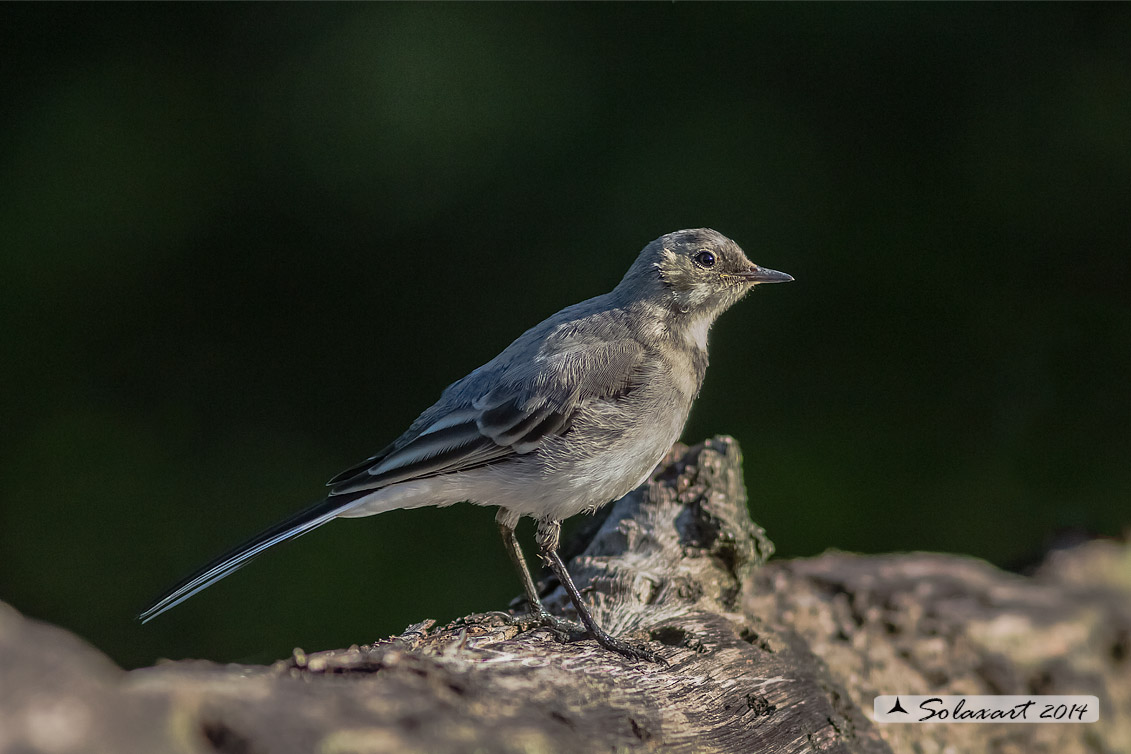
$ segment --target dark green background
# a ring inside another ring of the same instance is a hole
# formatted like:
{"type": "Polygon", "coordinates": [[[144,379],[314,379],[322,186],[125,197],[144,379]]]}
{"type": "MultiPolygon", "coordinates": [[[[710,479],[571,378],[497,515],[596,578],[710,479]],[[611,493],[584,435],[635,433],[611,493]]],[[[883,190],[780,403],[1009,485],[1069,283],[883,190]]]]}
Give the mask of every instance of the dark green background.
{"type": "Polygon", "coordinates": [[[376,639],[415,621],[501,607],[519,591],[486,509],[462,506],[335,523],[272,554],[144,628],[130,619],[155,594],[215,554],[320,495],[322,481],[388,443],[449,384],[556,309],[611,288],[646,241],[680,227],[713,226],[739,241],[756,262],[792,273],[798,282],[761,289],[722,319],[712,335],[713,366],[684,438],[731,433],[743,444],[752,511],[785,556],[833,548],[868,551],[923,549],[965,552],[1010,565],[1032,554],[1064,527],[1116,535],[1131,519],[1131,6],[1113,5],[13,5],[0,7],[0,202],[3,431],[0,444],[0,599],[78,632],[130,667],[164,656],[256,660],[376,639]]]}

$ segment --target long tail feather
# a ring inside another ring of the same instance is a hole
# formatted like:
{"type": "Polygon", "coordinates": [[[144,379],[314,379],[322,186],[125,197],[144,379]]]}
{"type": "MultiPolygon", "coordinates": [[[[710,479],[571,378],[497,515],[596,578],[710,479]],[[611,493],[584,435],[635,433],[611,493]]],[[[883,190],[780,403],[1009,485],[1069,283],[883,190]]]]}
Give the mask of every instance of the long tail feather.
{"type": "Polygon", "coordinates": [[[280,522],[217,558],[167,591],[137,616],[142,623],[146,623],[239,569],[270,547],[302,535],[320,526],[335,517],[363,495],[335,495],[321,501],[280,522]]]}

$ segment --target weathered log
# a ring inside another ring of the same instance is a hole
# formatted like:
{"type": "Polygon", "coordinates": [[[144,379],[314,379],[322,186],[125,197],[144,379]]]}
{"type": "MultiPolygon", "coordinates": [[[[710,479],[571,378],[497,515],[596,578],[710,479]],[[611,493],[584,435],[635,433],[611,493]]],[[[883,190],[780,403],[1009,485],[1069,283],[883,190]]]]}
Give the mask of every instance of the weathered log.
{"type": "MultiPolygon", "coordinates": [[[[811,559],[763,562],[773,548],[747,514],[738,447],[727,437],[688,449],[678,445],[648,484],[602,512],[573,542],[570,569],[601,624],[614,633],[650,643],[668,666],[627,660],[586,640],[563,641],[548,629],[515,626],[500,614],[471,615],[439,629],[427,620],[382,643],[293,656],[266,668],[183,660],[125,673],[66,631],[27,620],[0,604],[0,752],[543,752],[646,751],[676,752],[1131,751],[1131,547],[1098,542],[1053,555],[1033,578],[1009,574],[970,558],[923,554],[869,557],[832,553],[811,559]],[[876,725],[870,719],[873,696],[897,693],[1094,693],[1102,702],[1100,723],[1086,725],[876,725]]],[[[568,615],[570,602],[552,582],[545,601],[554,610],[568,615]]]]}

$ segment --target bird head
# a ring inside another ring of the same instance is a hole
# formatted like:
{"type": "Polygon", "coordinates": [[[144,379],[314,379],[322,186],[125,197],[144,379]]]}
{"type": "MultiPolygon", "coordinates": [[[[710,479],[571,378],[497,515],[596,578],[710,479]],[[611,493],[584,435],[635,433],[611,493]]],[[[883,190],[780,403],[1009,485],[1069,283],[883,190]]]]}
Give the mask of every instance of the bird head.
{"type": "Polygon", "coordinates": [[[644,248],[618,287],[667,304],[676,312],[706,317],[712,319],[735,303],[758,284],[793,281],[791,275],[755,265],[735,242],[712,229],[702,228],[676,231],[654,240],[644,248]]]}

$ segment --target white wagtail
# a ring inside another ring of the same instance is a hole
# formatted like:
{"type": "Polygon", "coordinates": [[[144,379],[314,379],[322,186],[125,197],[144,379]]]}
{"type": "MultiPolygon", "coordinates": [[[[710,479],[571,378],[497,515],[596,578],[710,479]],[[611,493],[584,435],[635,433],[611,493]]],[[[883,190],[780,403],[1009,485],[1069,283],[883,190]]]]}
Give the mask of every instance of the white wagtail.
{"type": "Polygon", "coordinates": [[[752,264],[737,244],[712,229],[690,229],[667,234],[647,244],[613,291],[565,308],[524,333],[497,356],[444,390],[438,402],[423,412],[403,434],[382,451],[330,479],[328,496],[221,556],[171,589],[138,616],[144,623],[227,576],[270,547],[306,533],[335,518],[368,516],[391,510],[467,502],[498,507],[497,522],[509,554],[519,573],[532,616],[539,622],[559,627],[564,623],[550,615],[542,605],[514,533],[521,516],[535,518],[541,556],[567,591],[588,634],[604,647],[634,658],[657,659],[648,649],[610,636],[593,621],[558,552],[561,520],[582,512],[591,512],[641,485],[680,435],[706,372],[708,330],[717,317],[759,283],[788,282],[792,276],[752,264]]]}

